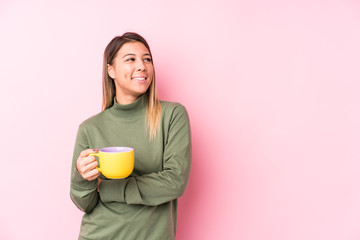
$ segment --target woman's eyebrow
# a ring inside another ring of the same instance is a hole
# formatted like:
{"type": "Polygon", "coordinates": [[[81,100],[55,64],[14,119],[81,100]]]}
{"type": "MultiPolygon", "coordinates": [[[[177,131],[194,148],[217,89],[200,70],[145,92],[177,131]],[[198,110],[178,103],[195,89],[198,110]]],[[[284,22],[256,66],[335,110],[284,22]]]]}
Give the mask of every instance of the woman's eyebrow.
{"type": "MultiPolygon", "coordinates": [[[[125,55],[121,58],[124,58],[128,56],[135,56],[137,55],[133,53],[129,53],[125,55]]],[[[147,53],[142,56],[151,56],[149,55],[151,54],[147,53]]]]}
{"type": "Polygon", "coordinates": [[[125,58],[127,56],[135,56],[135,54],[131,53],[125,55],[121,58],[125,58]]]}

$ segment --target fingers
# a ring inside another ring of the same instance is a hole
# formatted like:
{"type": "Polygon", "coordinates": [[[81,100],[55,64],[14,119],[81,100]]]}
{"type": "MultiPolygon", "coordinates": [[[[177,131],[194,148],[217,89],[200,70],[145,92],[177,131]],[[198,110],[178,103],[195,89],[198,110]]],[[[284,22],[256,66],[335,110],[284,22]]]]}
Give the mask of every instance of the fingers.
{"type": "Polygon", "coordinates": [[[86,156],[88,157],[84,157],[80,159],[79,160],[80,165],[85,166],[94,162],[96,162],[96,158],[93,156],[86,156]]]}
{"type": "Polygon", "coordinates": [[[96,168],[98,164],[98,163],[94,158],[94,161],[87,163],[89,164],[84,164],[81,170],[82,170],[83,173],[86,173],[96,168]]]}
{"type": "Polygon", "coordinates": [[[100,172],[95,168],[96,169],[93,169],[87,172],[83,175],[83,178],[89,181],[90,181],[94,180],[100,176],[100,172]]]}
{"type": "Polygon", "coordinates": [[[83,178],[89,181],[94,180],[100,175],[100,172],[95,168],[98,164],[94,156],[87,156],[91,153],[93,153],[97,151],[97,149],[88,149],[81,152],[77,161],[76,167],[83,178]]]}
{"type": "Polygon", "coordinates": [[[102,180],[100,177],[98,180],[97,189],[98,193],[100,190],[100,184],[102,180]]]}
{"type": "Polygon", "coordinates": [[[91,170],[97,166],[97,162],[94,156],[90,156],[86,157],[82,157],[84,158],[79,157],[77,161],[77,168],[80,174],[82,175],[86,172],[90,170],[91,170]]]}
{"type": "Polygon", "coordinates": [[[79,157],[81,157],[82,158],[87,156],[91,153],[94,153],[98,150],[96,149],[87,149],[81,152],[79,157]]]}

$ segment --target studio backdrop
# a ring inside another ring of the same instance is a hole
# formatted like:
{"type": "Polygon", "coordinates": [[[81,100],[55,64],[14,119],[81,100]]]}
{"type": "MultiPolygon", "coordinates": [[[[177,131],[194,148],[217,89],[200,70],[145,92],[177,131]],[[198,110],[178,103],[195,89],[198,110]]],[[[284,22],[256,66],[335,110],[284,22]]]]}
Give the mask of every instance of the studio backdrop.
{"type": "Polygon", "coordinates": [[[77,239],[82,214],[70,200],[70,170],[76,133],[80,122],[101,111],[102,93],[101,77],[103,52],[108,42],[114,37],[128,31],[138,32],[146,38],[152,49],[160,99],[182,103],[189,112],[192,132],[193,160],[190,178],[186,192],[179,200],[178,213],[177,240],[241,239],[248,240],[360,240],[360,163],[359,155],[360,133],[360,2],[353,0],[312,1],[292,0],[278,0],[148,1],[88,1],[2,0],[0,4],[0,44],[1,116],[0,121],[1,173],[2,181],[1,188],[0,239],[9,240],[34,239],[77,239]]]}

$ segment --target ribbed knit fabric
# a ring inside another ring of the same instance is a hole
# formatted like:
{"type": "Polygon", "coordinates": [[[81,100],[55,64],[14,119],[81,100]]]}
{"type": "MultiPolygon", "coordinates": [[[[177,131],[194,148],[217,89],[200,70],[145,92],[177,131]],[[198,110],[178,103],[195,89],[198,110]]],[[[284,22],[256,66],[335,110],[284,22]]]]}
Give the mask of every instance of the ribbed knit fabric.
{"type": "Polygon", "coordinates": [[[184,193],[190,173],[191,157],[191,144],[189,118],[186,110],[181,104],[161,101],[162,111],[160,130],[155,140],[150,143],[145,124],[146,102],[145,97],[141,96],[138,100],[128,105],[120,105],[115,100],[113,106],[88,119],[81,124],[78,130],[73,157],[71,183],[71,198],[78,208],[85,212],[82,220],[79,239],[110,240],[122,239],[127,240],[148,240],[175,239],[177,211],[177,199],[184,193]],[[135,148],[135,164],[133,173],[128,178],[117,180],[106,179],[101,175],[104,180],[100,183],[100,193],[97,192],[97,180],[89,181],[83,179],[76,168],[76,161],[81,151],[91,148],[100,148],[114,146],[123,146],[135,148]]]}

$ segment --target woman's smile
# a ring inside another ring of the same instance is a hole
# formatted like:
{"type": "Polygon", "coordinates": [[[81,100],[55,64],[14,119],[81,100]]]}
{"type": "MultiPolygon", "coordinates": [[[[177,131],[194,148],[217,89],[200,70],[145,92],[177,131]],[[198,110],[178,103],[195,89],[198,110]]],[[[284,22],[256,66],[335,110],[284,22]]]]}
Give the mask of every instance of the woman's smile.
{"type": "Polygon", "coordinates": [[[133,80],[140,82],[145,82],[147,78],[147,76],[136,76],[132,77],[132,81],[133,80]]]}

